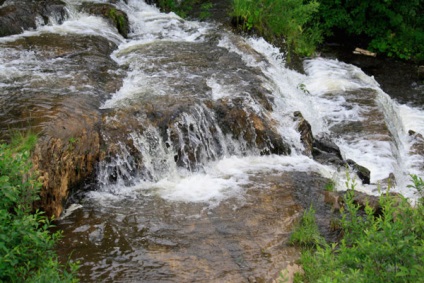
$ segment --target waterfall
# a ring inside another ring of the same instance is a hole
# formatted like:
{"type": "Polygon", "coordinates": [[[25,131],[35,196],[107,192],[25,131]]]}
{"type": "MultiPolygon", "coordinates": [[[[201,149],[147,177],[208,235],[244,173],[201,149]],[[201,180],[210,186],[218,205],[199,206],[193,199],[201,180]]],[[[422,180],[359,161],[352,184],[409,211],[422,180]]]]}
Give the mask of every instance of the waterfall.
{"type": "MultiPolygon", "coordinates": [[[[223,160],[234,158],[262,160],[268,165],[270,154],[280,154],[279,162],[291,162],[295,158],[305,161],[304,149],[293,113],[299,110],[309,123],[314,136],[328,135],[338,146],[344,159],[350,159],[371,170],[371,185],[358,185],[359,190],[376,194],[378,185],[394,173],[397,185],[394,189],[413,199],[414,193],[406,187],[409,181],[409,174],[423,174],[424,162],[421,147],[424,115],[422,110],[397,103],[381,90],[377,82],[355,66],[334,60],[319,58],[306,60],[304,64],[306,74],[301,74],[285,67],[285,54],[260,38],[244,38],[223,30],[218,31],[215,24],[184,20],[173,13],[165,14],[143,1],[130,0],[117,2],[115,7],[127,13],[131,27],[129,38],[125,39],[103,19],[81,12],[77,8],[83,1],[67,0],[67,18],[62,24],[53,16],[47,25],[39,23],[38,29],[0,39],[5,44],[24,38],[46,34],[100,36],[118,46],[111,56],[120,69],[108,73],[124,75],[123,84],[115,93],[98,93],[104,98],[100,106],[104,116],[105,125],[102,131],[102,138],[109,148],[104,159],[99,163],[98,182],[101,190],[117,193],[126,186],[136,187],[173,179],[182,181],[194,174],[205,174],[223,160]],[[127,129],[118,136],[111,129],[121,123],[128,123],[127,129]]],[[[66,66],[65,57],[53,58],[42,62],[34,51],[21,51],[6,47],[0,56],[2,85],[6,94],[12,86],[28,87],[28,77],[32,82],[41,81],[49,91],[70,95],[99,92],[88,83],[75,84],[67,89],[55,88],[56,81],[78,77],[79,70],[66,66]],[[52,69],[52,73],[47,75],[44,69],[52,69]]],[[[312,166],[327,177],[335,178],[343,190],[344,176],[337,167],[318,164],[309,157],[304,168],[312,166]]],[[[39,90],[44,88],[35,83],[39,90]]]]}
{"type": "MultiPolygon", "coordinates": [[[[48,22],[39,20],[37,28],[0,39],[0,129],[35,127],[52,149],[50,160],[57,161],[56,172],[77,175],[88,171],[86,160],[95,161],[95,181],[87,185],[88,189],[75,196],[77,202],[59,222],[65,234],[58,251],[82,262],[80,272],[82,281],[192,282],[197,281],[226,282],[273,281],[283,266],[298,259],[297,249],[287,246],[287,238],[304,208],[321,198],[324,185],[330,181],[339,190],[346,190],[347,173],[356,180],[356,190],[377,196],[393,177],[396,184],[391,189],[415,201],[419,195],[408,186],[411,174],[423,175],[424,169],[424,109],[396,102],[384,92],[374,78],[367,75],[358,67],[336,60],[317,57],[303,61],[305,74],[286,68],[286,54],[261,38],[236,35],[214,23],[185,20],[173,13],[165,13],[141,0],[115,1],[66,0],[66,20],[52,16],[48,22]],[[125,39],[106,19],[82,11],[81,6],[88,4],[109,5],[126,13],[130,24],[130,31],[125,39]],[[370,170],[369,180],[362,180],[356,175],[354,166],[362,166],[370,170]],[[327,153],[320,144],[331,147],[327,153]]],[[[330,208],[320,201],[318,214],[330,208]]]]}
{"type": "MultiPolygon", "coordinates": [[[[291,153],[286,159],[301,155],[303,148],[293,120],[293,112],[300,111],[311,126],[314,135],[328,134],[340,148],[344,158],[353,160],[371,171],[371,185],[358,185],[358,189],[372,194],[377,193],[378,185],[386,180],[392,172],[395,176],[398,185],[393,190],[401,192],[409,197],[414,197],[414,192],[406,188],[410,174],[420,174],[423,167],[422,155],[410,149],[416,141],[407,135],[410,129],[420,135],[419,122],[423,115],[422,110],[403,105],[399,105],[381,90],[377,82],[356,67],[339,61],[320,58],[305,61],[306,76],[285,68],[285,55],[262,39],[248,38],[244,39],[222,31],[216,44],[207,40],[215,32],[211,24],[186,21],[179,18],[173,13],[163,14],[140,1],[129,1],[127,5],[120,2],[119,7],[127,12],[132,23],[131,39],[120,45],[113,56],[120,65],[129,66],[128,77],[124,81],[124,86],[102,106],[111,109],[142,95],[155,96],[184,95],[191,91],[206,99],[221,100],[242,96],[246,107],[275,123],[275,129],[291,147],[291,153]],[[191,48],[188,44],[204,44],[212,44],[238,55],[248,68],[252,68],[261,74],[260,83],[272,102],[272,110],[266,109],[250,92],[248,82],[244,81],[239,69],[234,71],[236,79],[227,79],[231,75],[210,72],[190,66],[172,66],[171,58],[178,58],[179,54],[171,56],[164,45],[173,44],[180,54],[191,48]],[[154,58],[154,48],[162,48],[162,59],[154,58]],[[191,86],[192,90],[187,89],[187,84],[203,84],[203,88],[191,86]],[[407,117],[408,113],[415,113],[415,124],[407,117]],[[162,46],[158,46],[157,42],[163,42],[162,46]]],[[[182,122],[190,133],[190,126],[194,130],[185,142],[181,132],[178,139],[183,168],[196,173],[205,173],[209,162],[233,156],[240,158],[256,158],[261,151],[248,146],[247,141],[240,137],[236,139],[224,133],[216,121],[216,113],[210,112],[206,105],[198,104],[193,111],[204,113],[204,117],[185,114],[182,122]],[[203,152],[190,162],[185,147],[203,152]]],[[[170,172],[160,169],[160,174],[156,173],[154,167],[150,166],[150,174],[156,176],[150,182],[177,175],[186,177],[188,173],[181,173],[181,168],[167,165],[166,168],[173,168],[170,172]]],[[[316,170],[323,171],[325,176],[338,179],[339,189],[344,187],[344,173],[338,173],[340,169],[316,164],[316,170]]],[[[168,146],[163,152],[172,150],[168,146]]],[[[178,152],[167,153],[176,156],[178,152]]],[[[163,135],[162,140],[170,137],[163,135]]],[[[152,155],[148,160],[154,160],[152,155]]]]}

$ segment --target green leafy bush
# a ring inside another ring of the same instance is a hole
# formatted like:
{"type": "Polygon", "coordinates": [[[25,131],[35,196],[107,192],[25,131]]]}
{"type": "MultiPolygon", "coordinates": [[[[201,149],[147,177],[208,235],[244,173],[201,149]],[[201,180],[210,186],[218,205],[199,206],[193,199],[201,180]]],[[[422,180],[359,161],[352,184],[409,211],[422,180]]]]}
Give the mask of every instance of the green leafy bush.
{"type": "MultiPolygon", "coordinates": [[[[341,213],[341,230],[343,237],[339,242],[330,244],[326,243],[319,245],[314,249],[308,248],[302,252],[301,258],[304,274],[296,277],[298,282],[421,282],[424,277],[424,206],[420,202],[416,207],[412,207],[404,197],[387,194],[381,195],[380,200],[381,212],[376,212],[367,204],[363,211],[355,204],[353,190],[351,189],[346,192],[344,209],[341,213]]],[[[418,185],[423,186],[422,182],[417,178],[418,185]]]]}
{"type": "Polygon", "coordinates": [[[48,218],[40,211],[33,211],[33,204],[38,198],[40,185],[36,180],[36,175],[29,160],[30,156],[29,149],[35,144],[36,136],[30,135],[19,142],[12,142],[13,147],[5,144],[0,144],[0,282],[77,282],[75,275],[77,268],[77,264],[70,264],[69,268],[60,264],[53,249],[55,242],[61,234],[58,233],[52,234],[48,231],[52,226],[48,218]]]}
{"type": "Polygon", "coordinates": [[[348,1],[342,0],[335,1],[331,0],[320,0],[319,15],[323,30],[329,35],[336,30],[340,30],[347,34],[368,38],[369,45],[368,48],[374,51],[386,54],[391,57],[396,57],[404,59],[409,59],[424,60],[424,16],[424,2],[420,0],[399,1],[391,0],[352,0],[348,1]]]}
{"type": "Polygon", "coordinates": [[[308,1],[298,0],[233,0],[233,10],[232,15],[238,25],[241,25],[244,30],[253,30],[260,35],[265,37],[269,41],[274,42],[284,36],[289,52],[293,51],[297,54],[307,56],[311,55],[315,51],[316,47],[322,40],[321,28],[314,22],[314,14],[318,12],[319,3],[315,0],[308,1]]]}

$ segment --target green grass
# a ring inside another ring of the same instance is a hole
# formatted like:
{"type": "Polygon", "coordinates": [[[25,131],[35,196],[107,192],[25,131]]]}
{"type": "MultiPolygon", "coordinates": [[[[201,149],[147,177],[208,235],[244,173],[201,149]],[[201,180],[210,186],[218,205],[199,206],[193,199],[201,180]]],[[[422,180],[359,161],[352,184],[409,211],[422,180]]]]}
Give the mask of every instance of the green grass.
{"type": "Polygon", "coordinates": [[[55,242],[60,237],[60,233],[51,234],[49,230],[52,226],[49,219],[40,211],[34,210],[33,205],[34,201],[38,200],[38,193],[40,189],[40,184],[37,180],[37,174],[33,169],[30,160],[30,151],[34,146],[37,139],[35,135],[31,134],[19,135],[14,135],[10,144],[0,144],[0,282],[78,282],[75,276],[78,264],[71,264],[64,266],[60,264],[54,251],[55,242]]]}
{"type": "MultiPolygon", "coordinates": [[[[353,194],[354,184],[347,184],[349,189],[345,196],[345,205],[341,212],[340,231],[343,236],[337,243],[320,242],[313,239],[320,238],[319,234],[301,233],[295,231],[292,235],[303,235],[304,238],[297,239],[296,242],[301,244],[303,249],[300,261],[305,273],[296,275],[296,282],[398,282],[422,282],[424,275],[424,207],[422,202],[417,203],[416,207],[412,207],[404,197],[391,195],[387,193],[381,196],[379,201],[381,212],[376,212],[367,204],[363,211],[353,200],[353,194]],[[315,245],[304,245],[303,242],[311,242],[310,238],[315,245]]],[[[419,190],[424,184],[421,178],[413,177],[413,187],[419,190]]],[[[302,221],[310,228],[301,228],[307,231],[317,231],[312,220],[302,221]]],[[[312,219],[311,212],[305,213],[307,219],[312,219]]]]}
{"type": "Polygon", "coordinates": [[[291,244],[297,245],[305,247],[312,247],[321,244],[324,240],[320,235],[315,219],[315,211],[312,206],[309,209],[305,210],[303,215],[290,237],[289,242],[291,244]]]}

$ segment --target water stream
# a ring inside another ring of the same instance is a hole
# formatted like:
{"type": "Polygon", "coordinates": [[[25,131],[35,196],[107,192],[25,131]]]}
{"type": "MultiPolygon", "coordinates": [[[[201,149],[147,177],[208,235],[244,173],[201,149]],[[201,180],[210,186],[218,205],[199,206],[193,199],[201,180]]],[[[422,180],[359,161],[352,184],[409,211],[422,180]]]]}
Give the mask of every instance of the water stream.
{"type": "MultiPolygon", "coordinates": [[[[115,6],[128,14],[131,27],[129,38],[125,39],[103,19],[79,12],[77,8],[82,2],[108,2],[68,0],[68,19],[60,25],[55,21],[19,35],[0,38],[0,108],[7,109],[5,105],[16,104],[15,111],[33,110],[32,115],[55,117],[55,106],[59,104],[83,111],[91,107],[100,111],[102,123],[100,131],[106,157],[99,162],[96,183],[73,207],[78,209],[58,222],[65,235],[58,248],[64,256],[72,252],[72,259],[81,261],[81,282],[267,282],[278,277],[278,272],[298,257],[298,251],[286,243],[293,224],[303,210],[295,196],[299,188],[321,188],[331,178],[342,191],[346,180],[345,168],[320,164],[305,152],[293,113],[299,111],[310,124],[314,136],[326,136],[339,146],[344,159],[350,159],[371,170],[370,184],[357,183],[357,190],[377,195],[379,186],[393,173],[397,184],[391,189],[415,200],[416,192],[406,186],[409,182],[409,174],[422,174],[424,170],[424,157],[422,149],[424,130],[424,110],[395,102],[381,90],[377,82],[355,66],[334,60],[316,58],[304,61],[305,75],[285,67],[285,54],[260,38],[244,38],[211,23],[187,21],[172,13],[166,14],[140,0],[118,1],[115,6]],[[78,35],[105,38],[113,50],[111,57],[116,65],[107,71],[81,70],[71,56],[64,56],[57,50],[35,50],[14,47],[33,38],[72,37],[78,35]],[[122,85],[115,90],[108,84],[112,77],[123,77],[122,85]],[[22,90],[40,94],[40,101],[30,101],[22,90]]],[[[1,125],[18,124],[16,120],[8,121],[11,113],[5,110],[0,113],[1,125]]],[[[22,124],[29,117],[22,115],[22,124]]]]}

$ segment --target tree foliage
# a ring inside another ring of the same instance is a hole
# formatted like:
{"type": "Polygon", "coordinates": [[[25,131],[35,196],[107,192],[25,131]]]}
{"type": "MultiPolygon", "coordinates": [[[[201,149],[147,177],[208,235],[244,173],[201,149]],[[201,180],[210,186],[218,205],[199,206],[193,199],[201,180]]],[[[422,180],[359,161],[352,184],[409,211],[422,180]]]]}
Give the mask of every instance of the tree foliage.
{"type": "Polygon", "coordinates": [[[276,38],[284,37],[289,49],[300,55],[311,55],[323,39],[322,35],[329,36],[336,31],[353,36],[359,37],[366,40],[368,45],[364,47],[391,57],[416,60],[424,60],[424,5],[422,0],[397,1],[393,0],[285,0],[233,0],[233,16],[245,30],[252,30],[271,41],[276,38]]]}

